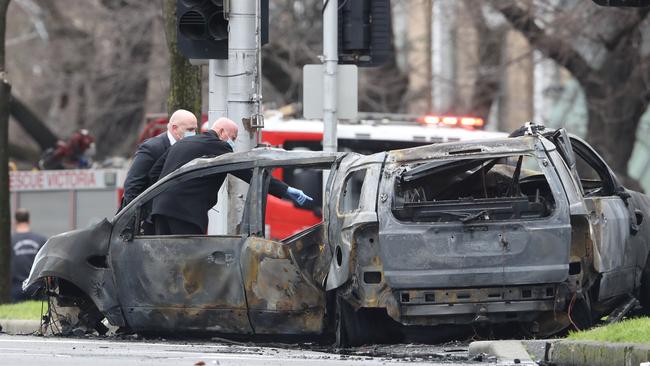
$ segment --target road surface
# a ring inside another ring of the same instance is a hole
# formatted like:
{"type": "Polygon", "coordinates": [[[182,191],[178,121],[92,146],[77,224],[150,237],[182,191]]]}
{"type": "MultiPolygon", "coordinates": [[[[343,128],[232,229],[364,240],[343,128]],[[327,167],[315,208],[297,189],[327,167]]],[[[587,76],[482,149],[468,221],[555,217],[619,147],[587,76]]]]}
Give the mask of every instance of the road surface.
{"type": "Polygon", "coordinates": [[[222,366],[241,365],[333,365],[442,365],[446,366],[459,365],[494,365],[494,362],[479,363],[462,361],[467,350],[459,349],[445,349],[441,347],[416,345],[376,346],[354,349],[344,355],[322,346],[319,350],[295,348],[238,344],[198,341],[160,341],[122,340],[106,338],[92,338],[88,339],[26,336],[13,336],[2,334],[0,338],[0,365],[30,365],[47,366],[69,365],[100,366],[109,365],[132,366],[150,365],[163,366],[170,365],[207,366],[218,365],[222,366]]]}

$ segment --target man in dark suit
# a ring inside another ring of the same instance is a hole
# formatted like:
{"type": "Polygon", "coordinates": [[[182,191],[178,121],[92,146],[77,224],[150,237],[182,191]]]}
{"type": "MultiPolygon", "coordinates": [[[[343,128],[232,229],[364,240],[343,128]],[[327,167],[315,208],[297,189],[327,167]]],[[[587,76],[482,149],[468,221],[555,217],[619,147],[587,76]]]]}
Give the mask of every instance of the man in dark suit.
{"type": "MultiPolygon", "coordinates": [[[[154,198],[152,208],[156,235],[198,235],[206,233],[208,224],[208,211],[216,204],[218,197],[218,192],[226,177],[226,172],[209,176],[196,178],[177,184],[167,189],[154,198]]],[[[214,124],[211,130],[202,134],[182,140],[167,151],[156,163],[152,169],[150,179],[154,181],[172,172],[192,160],[204,156],[217,156],[227,153],[233,152],[234,141],[237,137],[238,127],[232,120],[225,118],[220,118],[214,124]]],[[[288,186],[279,180],[271,179],[269,193],[275,196],[291,198],[301,205],[312,198],[305,195],[302,191],[288,186]]],[[[249,183],[252,174],[250,170],[231,173],[249,183]]]]}
{"type": "Polygon", "coordinates": [[[197,129],[197,119],[194,114],[186,110],[181,109],[174,112],[170,118],[168,123],[166,132],[146,140],[139,146],[135,154],[124,184],[124,193],[120,208],[120,210],[124,207],[149,187],[152,183],[149,178],[150,171],[156,162],[170,147],[185,137],[191,136],[195,134],[197,129]]]}

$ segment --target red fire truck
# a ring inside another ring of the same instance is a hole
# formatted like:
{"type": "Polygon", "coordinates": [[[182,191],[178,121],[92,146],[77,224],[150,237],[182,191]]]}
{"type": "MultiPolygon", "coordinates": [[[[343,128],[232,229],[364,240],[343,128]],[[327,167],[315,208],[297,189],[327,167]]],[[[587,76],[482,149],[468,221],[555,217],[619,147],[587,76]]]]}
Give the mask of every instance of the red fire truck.
{"type": "MultiPolygon", "coordinates": [[[[505,133],[485,131],[483,120],[479,118],[451,116],[415,116],[409,115],[360,113],[359,120],[352,122],[341,121],[337,127],[338,145],[339,151],[351,151],[367,154],[388,150],[407,148],[426,144],[476,139],[502,137],[505,133]]],[[[305,207],[299,207],[288,201],[269,196],[266,213],[266,222],[269,227],[268,232],[272,238],[282,239],[321,221],[322,179],[320,175],[304,171],[297,172],[286,169],[276,169],[274,176],[292,186],[299,188],[315,200],[305,207]]],[[[323,128],[323,121],[285,118],[279,111],[266,112],[265,126],[262,132],[263,143],[289,150],[299,149],[322,150],[323,128]]]]}

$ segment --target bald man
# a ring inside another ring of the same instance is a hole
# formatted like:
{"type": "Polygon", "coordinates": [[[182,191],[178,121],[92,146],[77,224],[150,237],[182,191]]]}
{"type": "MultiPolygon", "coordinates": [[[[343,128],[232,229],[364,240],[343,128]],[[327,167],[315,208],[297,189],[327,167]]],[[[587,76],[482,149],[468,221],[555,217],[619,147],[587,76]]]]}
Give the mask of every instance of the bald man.
{"type": "MultiPolygon", "coordinates": [[[[226,176],[226,172],[209,176],[195,178],[175,185],[167,189],[154,198],[152,209],[156,235],[198,235],[206,233],[208,224],[208,212],[217,202],[218,192],[226,176]]],[[[205,156],[217,156],[227,153],[233,152],[234,142],[237,138],[238,132],[238,127],[231,119],[221,118],[215,122],[210,130],[202,134],[182,140],[167,151],[155,164],[150,179],[154,181],[174,171],[193,159],[205,156]]],[[[280,198],[285,197],[290,198],[302,205],[307,200],[312,200],[301,191],[291,187],[276,179],[271,179],[269,187],[269,193],[280,198]]],[[[251,171],[233,172],[239,178],[249,183],[251,176],[251,171]]]]}
{"type": "Polygon", "coordinates": [[[156,162],[172,145],[186,137],[194,135],[197,129],[197,117],[192,113],[183,109],[179,109],[173,113],[169,120],[166,132],[146,140],[139,146],[134,156],[124,184],[124,193],[120,209],[124,208],[129,203],[152,184],[149,178],[150,172],[156,162]]]}

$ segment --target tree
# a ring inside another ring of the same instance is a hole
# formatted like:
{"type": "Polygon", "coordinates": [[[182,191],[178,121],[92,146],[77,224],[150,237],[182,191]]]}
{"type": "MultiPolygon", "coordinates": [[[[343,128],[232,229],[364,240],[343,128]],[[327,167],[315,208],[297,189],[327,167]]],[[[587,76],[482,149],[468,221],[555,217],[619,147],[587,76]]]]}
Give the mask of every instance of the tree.
{"type": "Polygon", "coordinates": [[[5,59],[5,39],[7,11],[10,0],[0,0],[0,303],[5,303],[10,301],[11,278],[10,271],[11,250],[10,245],[11,222],[10,213],[9,177],[8,160],[9,155],[8,140],[9,110],[9,101],[11,94],[11,87],[6,78],[5,59]]]}
{"type": "Polygon", "coordinates": [[[168,114],[170,115],[176,110],[182,108],[191,111],[201,120],[201,107],[202,75],[200,66],[194,66],[190,64],[188,59],[180,53],[177,47],[177,43],[176,0],[162,0],[165,31],[170,60],[170,83],[168,101],[168,114]]]}
{"type": "Polygon", "coordinates": [[[487,121],[492,106],[501,88],[502,78],[504,74],[501,69],[504,62],[503,57],[503,43],[506,38],[506,27],[499,25],[490,25],[485,15],[483,6],[478,6],[471,0],[465,0],[458,6],[462,6],[471,18],[471,23],[475,30],[476,34],[477,48],[477,60],[475,66],[477,78],[472,88],[472,92],[468,107],[457,111],[462,114],[470,114],[482,118],[487,121]]]}
{"type": "MultiPolygon", "coordinates": [[[[61,138],[65,139],[74,131],[81,128],[87,129],[96,137],[98,158],[114,155],[131,155],[142,124],[147,97],[152,54],[153,40],[157,37],[152,30],[152,24],[159,25],[163,19],[159,4],[130,0],[100,0],[94,1],[68,0],[61,2],[46,0],[32,0],[27,6],[17,6],[11,10],[10,16],[25,16],[25,8],[36,10],[27,16],[37,18],[47,36],[24,42],[10,49],[8,66],[11,70],[15,93],[61,138]]],[[[14,20],[9,30],[11,39],[23,38],[28,29],[18,27],[14,20]]],[[[26,2],[22,1],[15,4],[20,5],[26,2]]]]}
{"type": "Polygon", "coordinates": [[[513,27],[524,35],[531,45],[547,57],[568,70],[581,86],[585,95],[588,115],[587,138],[616,172],[629,182],[634,183],[627,175],[627,165],[633,150],[638,125],[650,102],[650,52],[642,44],[649,31],[648,8],[624,9],[600,8],[588,1],[576,1],[556,7],[557,1],[540,1],[494,0],[490,4],[501,13],[513,27]]]}

